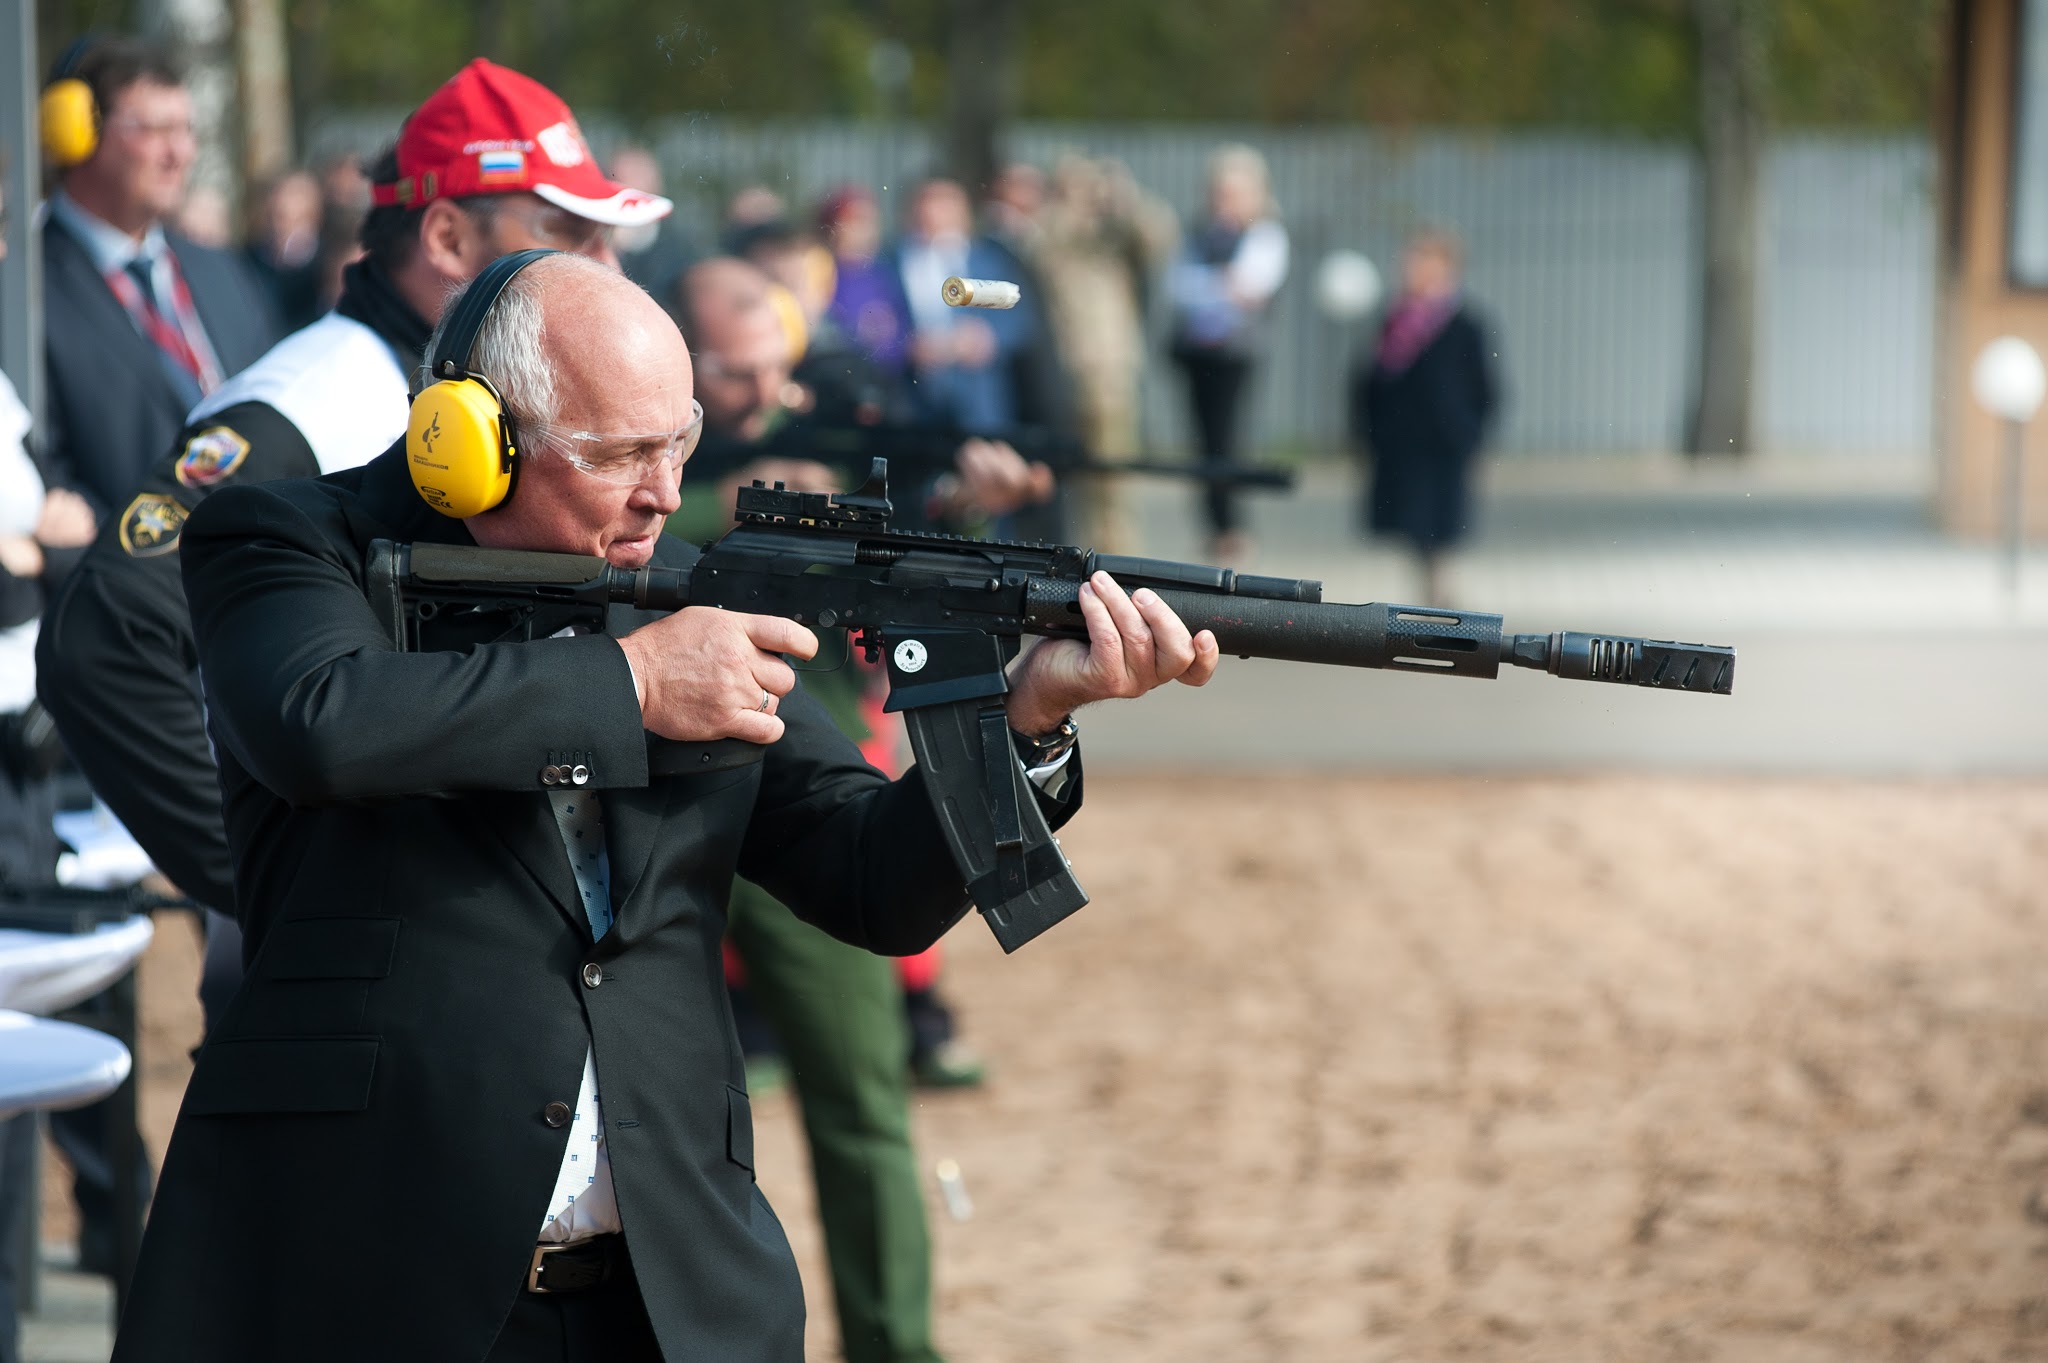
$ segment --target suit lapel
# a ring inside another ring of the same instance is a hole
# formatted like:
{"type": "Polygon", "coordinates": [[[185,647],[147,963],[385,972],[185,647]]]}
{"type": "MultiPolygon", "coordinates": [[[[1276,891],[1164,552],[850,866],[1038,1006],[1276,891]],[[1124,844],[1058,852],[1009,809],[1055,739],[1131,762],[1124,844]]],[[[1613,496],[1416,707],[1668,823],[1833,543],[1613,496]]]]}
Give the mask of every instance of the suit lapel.
{"type": "Polygon", "coordinates": [[[44,239],[46,273],[69,273],[76,282],[63,295],[78,302],[90,318],[91,333],[117,352],[127,350],[128,357],[117,361],[109,357],[108,370],[122,374],[125,383],[145,382],[150,402],[174,413],[174,424],[182,425],[186,407],[162,369],[163,362],[154,343],[144,336],[98,271],[88,250],[53,215],[48,221],[44,239]]]}
{"type": "MultiPolygon", "coordinates": [[[[592,935],[550,801],[544,795],[513,792],[493,792],[471,797],[463,802],[491,835],[497,838],[555,904],[556,908],[587,938],[592,935]]],[[[607,792],[604,803],[607,820],[612,817],[612,800],[607,792]]]]}
{"type": "MultiPolygon", "coordinates": [[[[611,898],[615,921],[620,919],[644,877],[668,812],[669,781],[654,780],[644,788],[607,789],[602,795],[611,877],[611,898]]],[[[655,619],[659,615],[616,604],[607,609],[606,632],[615,639],[655,619]]]]}
{"type": "MultiPolygon", "coordinates": [[[[535,791],[478,793],[460,802],[472,813],[484,833],[498,840],[578,931],[589,936],[589,926],[550,802],[539,788],[537,771],[535,791]]],[[[350,504],[351,533],[364,551],[372,538],[389,538],[401,543],[419,542],[466,545],[475,543],[463,522],[434,512],[412,487],[402,440],[363,468],[359,495],[350,504]]]]}

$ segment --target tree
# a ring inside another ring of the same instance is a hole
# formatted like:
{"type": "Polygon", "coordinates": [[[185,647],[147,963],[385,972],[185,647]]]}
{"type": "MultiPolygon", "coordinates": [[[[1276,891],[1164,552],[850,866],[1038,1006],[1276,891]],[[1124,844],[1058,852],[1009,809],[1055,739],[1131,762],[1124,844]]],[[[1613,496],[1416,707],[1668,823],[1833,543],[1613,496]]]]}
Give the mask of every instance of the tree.
{"type": "Polygon", "coordinates": [[[1699,140],[1702,154],[1703,276],[1698,385],[1686,448],[1697,454],[1750,452],[1755,444],[1753,383],[1761,171],[1766,127],[1765,99],[1769,78],[1768,0],[1691,0],[1698,39],[1699,140]]]}
{"type": "Polygon", "coordinates": [[[1018,36],[1015,0],[952,0],[948,79],[947,160],[950,171],[978,199],[992,184],[1001,163],[1001,129],[1015,113],[1018,64],[1015,51],[1018,36]]]}

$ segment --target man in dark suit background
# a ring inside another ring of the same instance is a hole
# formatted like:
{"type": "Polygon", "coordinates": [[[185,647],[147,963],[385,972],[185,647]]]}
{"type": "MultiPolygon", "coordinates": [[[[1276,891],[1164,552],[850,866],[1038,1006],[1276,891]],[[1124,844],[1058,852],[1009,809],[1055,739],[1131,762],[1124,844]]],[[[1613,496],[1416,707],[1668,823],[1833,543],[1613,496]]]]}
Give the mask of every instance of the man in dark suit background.
{"type": "Polygon", "coordinates": [[[196,153],[190,99],[178,70],[165,55],[138,42],[112,38],[93,43],[67,70],[91,89],[98,116],[98,142],[87,160],[60,169],[43,228],[47,386],[46,455],[55,481],[84,493],[100,517],[121,516],[151,463],[161,455],[200,398],[266,351],[282,334],[269,297],[241,260],[227,253],[199,246],[164,225],[182,201],[196,153]]]}
{"type": "MultiPolygon", "coordinates": [[[[479,1359],[800,1361],[803,1302],[786,1239],[754,1184],[751,1121],[719,968],[724,905],[737,871],[842,939],[891,954],[921,949],[968,907],[917,771],[888,783],[836,732],[780,655],[813,656],[816,637],[786,620],[704,608],[657,616],[617,608],[607,635],[397,654],[364,590],[364,550],[372,537],[602,555],[616,566],[688,566],[697,551],[663,534],[696,415],[688,350],[661,308],[618,274],[573,256],[546,255],[511,282],[470,354],[503,391],[527,445],[505,505],[459,522],[439,518],[413,491],[402,447],[344,475],[223,489],[193,513],[182,550],[233,850],[238,914],[252,943],[250,974],[199,1056],[172,1142],[115,1356],[117,1363],[479,1359]],[[761,745],[760,761],[702,774],[650,775],[649,734],[683,743],[733,739],[761,745]]],[[[1019,662],[1005,703],[1011,727],[1034,755],[1079,704],[1213,674],[1216,640],[1190,634],[1153,594],[1125,595],[1101,574],[1081,594],[1091,640],[1043,645],[1019,662]]],[[[1071,750],[1034,767],[1048,814],[1064,819],[1080,797],[1071,750]]]]}
{"type": "MultiPolygon", "coordinates": [[[[182,200],[196,152],[189,98],[177,69],[163,53],[126,39],[94,40],[59,73],[82,81],[92,92],[97,132],[87,158],[60,168],[43,227],[47,401],[41,443],[49,483],[83,494],[105,532],[128,541],[157,533],[156,504],[134,497],[151,463],[162,454],[199,398],[265,351],[279,334],[267,296],[237,258],[190,243],[163,225],[182,200]]],[[[91,1272],[113,1268],[112,1170],[105,1155],[107,1108],[97,1104],[52,1117],[52,1134],[75,1168],[74,1188],[81,1216],[80,1261],[91,1272]]]]}

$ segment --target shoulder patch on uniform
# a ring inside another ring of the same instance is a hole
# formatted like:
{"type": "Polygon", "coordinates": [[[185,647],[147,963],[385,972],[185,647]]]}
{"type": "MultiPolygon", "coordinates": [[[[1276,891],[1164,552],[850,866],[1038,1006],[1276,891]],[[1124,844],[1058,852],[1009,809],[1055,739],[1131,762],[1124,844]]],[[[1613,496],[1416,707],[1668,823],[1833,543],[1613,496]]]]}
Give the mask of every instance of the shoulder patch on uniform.
{"type": "Polygon", "coordinates": [[[149,492],[138,495],[123,512],[119,526],[119,539],[124,550],[133,557],[153,557],[175,550],[188,513],[182,505],[166,494],[149,492]]]}
{"type": "Polygon", "coordinates": [[[187,442],[175,466],[175,477],[181,485],[196,488],[205,487],[225,480],[233,475],[245,459],[250,447],[249,441],[229,426],[213,426],[199,432],[187,442]]]}

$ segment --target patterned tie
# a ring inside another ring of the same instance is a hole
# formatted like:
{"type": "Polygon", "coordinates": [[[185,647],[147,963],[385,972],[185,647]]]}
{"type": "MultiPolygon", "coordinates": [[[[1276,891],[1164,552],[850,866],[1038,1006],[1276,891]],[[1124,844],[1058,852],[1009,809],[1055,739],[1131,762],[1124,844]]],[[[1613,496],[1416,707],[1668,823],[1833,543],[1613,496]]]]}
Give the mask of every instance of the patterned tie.
{"type": "Polygon", "coordinates": [[[125,272],[138,286],[146,314],[144,321],[145,331],[156,346],[163,369],[188,407],[197,403],[205,390],[199,359],[177,320],[175,309],[166,311],[155,287],[153,259],[145,255],[136,255],[125,267],[125,272]]]}
{"type": "MultiPolygon", "coordinates": [[[[594,940],[603,938],[613,923],[609,889],[609,866],[601,809],[593,791],[549,791],[550,802],[594,940]]],[[[587,1053],[571,1128],[570,1144],[551,1195],[543,1233],[564,1217],[596,1180],[603,1135],[599,1119],[599,1096],[593,1056],[587,1053]]]]}

